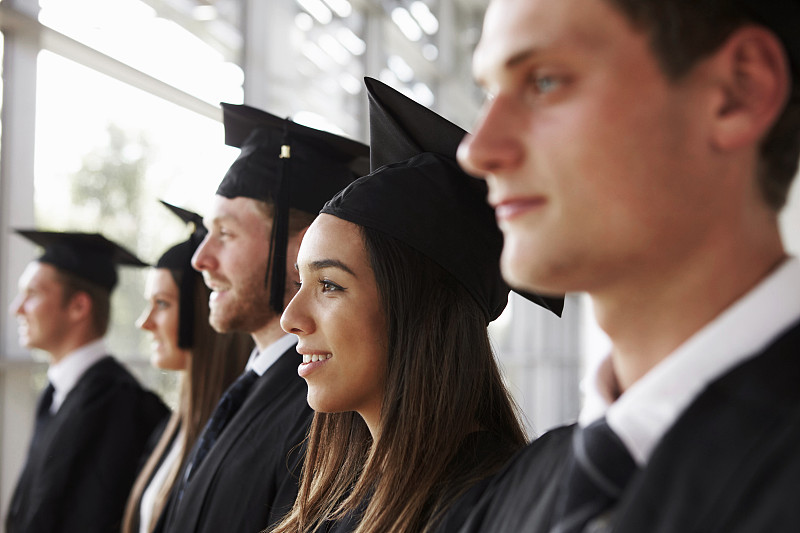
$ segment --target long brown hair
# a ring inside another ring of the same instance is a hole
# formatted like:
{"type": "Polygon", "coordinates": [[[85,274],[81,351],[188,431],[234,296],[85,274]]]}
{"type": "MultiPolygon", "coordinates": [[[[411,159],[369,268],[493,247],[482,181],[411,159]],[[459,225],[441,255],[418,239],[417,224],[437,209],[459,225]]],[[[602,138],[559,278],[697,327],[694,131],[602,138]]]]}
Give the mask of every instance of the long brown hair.
{"type": "Polygon", "coordinates": [[[503,383],[489,343],[484,314],[466,290],[437,264],[398,240],[362,226],[363,240],[374,272],[386,320],[387,340],[387,383],[383,400],[378,441],[374,444],[366,424],[357,413],[316,413],[309,432],[299,494],[291,511],[271,532],[277,533],[314,531],[329,520],[336,520],[367,503],[356,532],[425,531],[432,529],[449,503],[477,481],[496,471],[527,440],[515,407],[503,383]],[[501,445],[466,468],[460,465],[458,452],[466,436],[477,429],[489,432],[501,445]]]}
{"type": "MultiPolygon", "coordinates": [[[[253,345],[252,337],[243,333],[218,334],[209,324],[208,298],[210,293],[199,273],[191,271],[194,282],[194,328],[191,355],[181,378],[179,402],[159,440],[135,482],[127,503],[122,529],[122,533],[138,533],[139,527],[141,498],[154,473],[175,439],[181,447],[179,457],[169,472],[167,478],[157,494],[152,516],[152,523],[148,525],[147,531],[152,531],[165,506],[171,489],[184,462],[224,391],[243,370],[253,345]]],[[[179,288],[181,272],[170,270],[179,288]]]]}

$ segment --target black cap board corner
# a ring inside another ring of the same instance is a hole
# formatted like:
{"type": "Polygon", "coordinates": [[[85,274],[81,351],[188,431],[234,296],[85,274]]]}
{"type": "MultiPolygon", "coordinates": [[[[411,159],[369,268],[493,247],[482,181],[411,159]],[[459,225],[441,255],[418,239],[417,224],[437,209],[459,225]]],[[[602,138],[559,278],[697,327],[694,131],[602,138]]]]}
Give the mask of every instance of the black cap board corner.
{"type": "Polygon", "coordinates": [[[63,271],[95,284],[109,291],[113,290],[118,281],[117,266],[123,265],[137,267],[149,266],[125,248],[98,233],[45,231],[32,229],[13,229],[16,233],[44,249],[42,255],[37,258],[38,262],[49,264],[63,271]]]}

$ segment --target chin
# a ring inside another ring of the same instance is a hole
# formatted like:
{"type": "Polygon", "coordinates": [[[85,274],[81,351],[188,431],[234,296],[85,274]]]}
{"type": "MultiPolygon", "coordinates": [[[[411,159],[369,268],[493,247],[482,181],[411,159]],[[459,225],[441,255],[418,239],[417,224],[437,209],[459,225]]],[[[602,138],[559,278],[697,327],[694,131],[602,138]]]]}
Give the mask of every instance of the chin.
{"type": "Polygon", "coordinates": [[[529,290],[534,290],[533,286],[537,281],[534,274],[536,266],[533,262],[532,258],[521,252],[524,247],[520,246],[515,247],[506,244],[501,255],[501,272],[504,279],[511,287],[519,288],[529,290]]]}
{"type": "Polygon", "coordinates": [[[218,333],[228,333],[230,330],[229,321],[224,320],[224,317],[220,316],[212,311],[209,317],[209,323],[214,330],[218,333]]]}
{"type": "Polygon", "coordinates": [[[176,363],[176,356],[173,354],[160,353],[155,355],[152,364],[157,368],[161,370],[170,371],[181,370],[176,363]]]}
{"type": "Polygon", "coordinates": [[[150,359],[151,366],[161,370],[167,370],[164,367],[165,357],[160,353],[154,353],[150,359]]]}
{"type": "Polygon", "coordinates": [[[336,409],[334,405],[331,404],[331,402],[326,402],[324,398],[320,398],[319,396],[314,394],[310,387],[307,396],[307,402],[310,407],[316,412],[323,413],[333,413],[342,412],[342,409],[336,409]]]}
{"type": "Polygon", "coordinates": [[[501,272],[504,279],[510,287],[543,294],[563,294],[564,290],[556,280],[551,268],[541,259],[532,254],[515,254],[505,248],[501,257],[501,272]]]}

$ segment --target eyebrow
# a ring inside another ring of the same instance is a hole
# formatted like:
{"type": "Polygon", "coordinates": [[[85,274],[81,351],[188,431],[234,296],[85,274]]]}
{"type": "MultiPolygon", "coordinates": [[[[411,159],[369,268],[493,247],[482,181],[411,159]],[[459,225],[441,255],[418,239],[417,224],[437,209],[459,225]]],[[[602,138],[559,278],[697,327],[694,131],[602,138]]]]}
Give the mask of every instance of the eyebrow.
{"type": "MultiPolygon", "coordinates": [[[[503,63],[503,70],[512,70],[529,59],[531,57],[539,53],[539,48],[531,47],[514,54],[503,63]]],[[[482,87],[486,86],[485,79],[481,76],[476,76],[475,82],[482,87]]]]}
{"type": "MultiPolygon", "coordinates": [[[[357,278],[357,276],[352,269],[342,262],[338,260],[334,259],[325,259],[321,260],[313,261],[307,267],[313,271],[321,270],[327,268],[335,268],[339,269],[348,273],[352,276],[357,278]]],[[[294,268],[298,269],[298,265],[296,263],[294,268]]]]}
{"type": "Polygon", "coordinates": [[[507,60],[504,65],[506,69],[512,69],[529,58],[537,53],[537,50],[533,48],[528,49],[524,50],[517,53],[512,56],[507,60]]]}
{"type": "Polygon", "coordinates": [[[156,297],[165,298],[170,298],[175,299],[176,295],[175,294],[164,291],[157,291],[150,296],[153,298],[158,298],[156,297]]]}
{"type": "Polygon", "coordinates": [[[203,217],[203,225],[207,228],[216,225],[233,222],[236,223],[238,222],[238,218],[232,213],[224,213],[210,217],[203,217]]]}

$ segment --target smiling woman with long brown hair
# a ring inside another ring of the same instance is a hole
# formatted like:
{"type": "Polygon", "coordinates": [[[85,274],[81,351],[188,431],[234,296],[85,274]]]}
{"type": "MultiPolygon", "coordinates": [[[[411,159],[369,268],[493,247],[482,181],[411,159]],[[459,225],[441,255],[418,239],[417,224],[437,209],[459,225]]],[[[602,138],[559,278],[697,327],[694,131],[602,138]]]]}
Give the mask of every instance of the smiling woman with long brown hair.
{"type": "MultiPolygon", "coordinates": [[[[459,517],[451,513],[453,503],[496,472],[526,441],[515,407],[503,383],[488,339],[487,325],[505,309],[509,289],[500,276],[498,264],[502,241],[490,207],[485,203],[485,184],[464,174],[455,163],[455,151],[464,131],[377,81],[369,80],[372,160],[373,173],[354,182],[330,201],[307,231],[296,260],[302,286],[281,317],[283,329],[298,336],[298,351],[304,356],[298,372],[308,381],[308,402],[316,412],[309,436],[299,495],[292,510],[271,532],[413,532],[456,527],[459,517]]],[[[562,300],[526,295],[539,304],[560,314],[562,300]]]]}
{"type": "Polygon", "coordinates": [[[220,334],[214,331],[208,321],[209,312],[208,301],[210,291],[205,285],[202,276],[191,267],[190,261],[205,232],[200,216],[172,205],[164,204],[188,223],[196,226],[189,239],[168,249],[148,274],[146,293],[147,306],[137,322],[139,327],[151,333],[153,338],[151,362],[156,368],[180,372],[179,404],[165,427],[137,479],[128,500],[122,528],[123,533],[148,533],[153,531],[166,505],[171,490],[190,451],[224,391],[243,370],[252,346],[250,335],[236,333],[220,334]]]}

